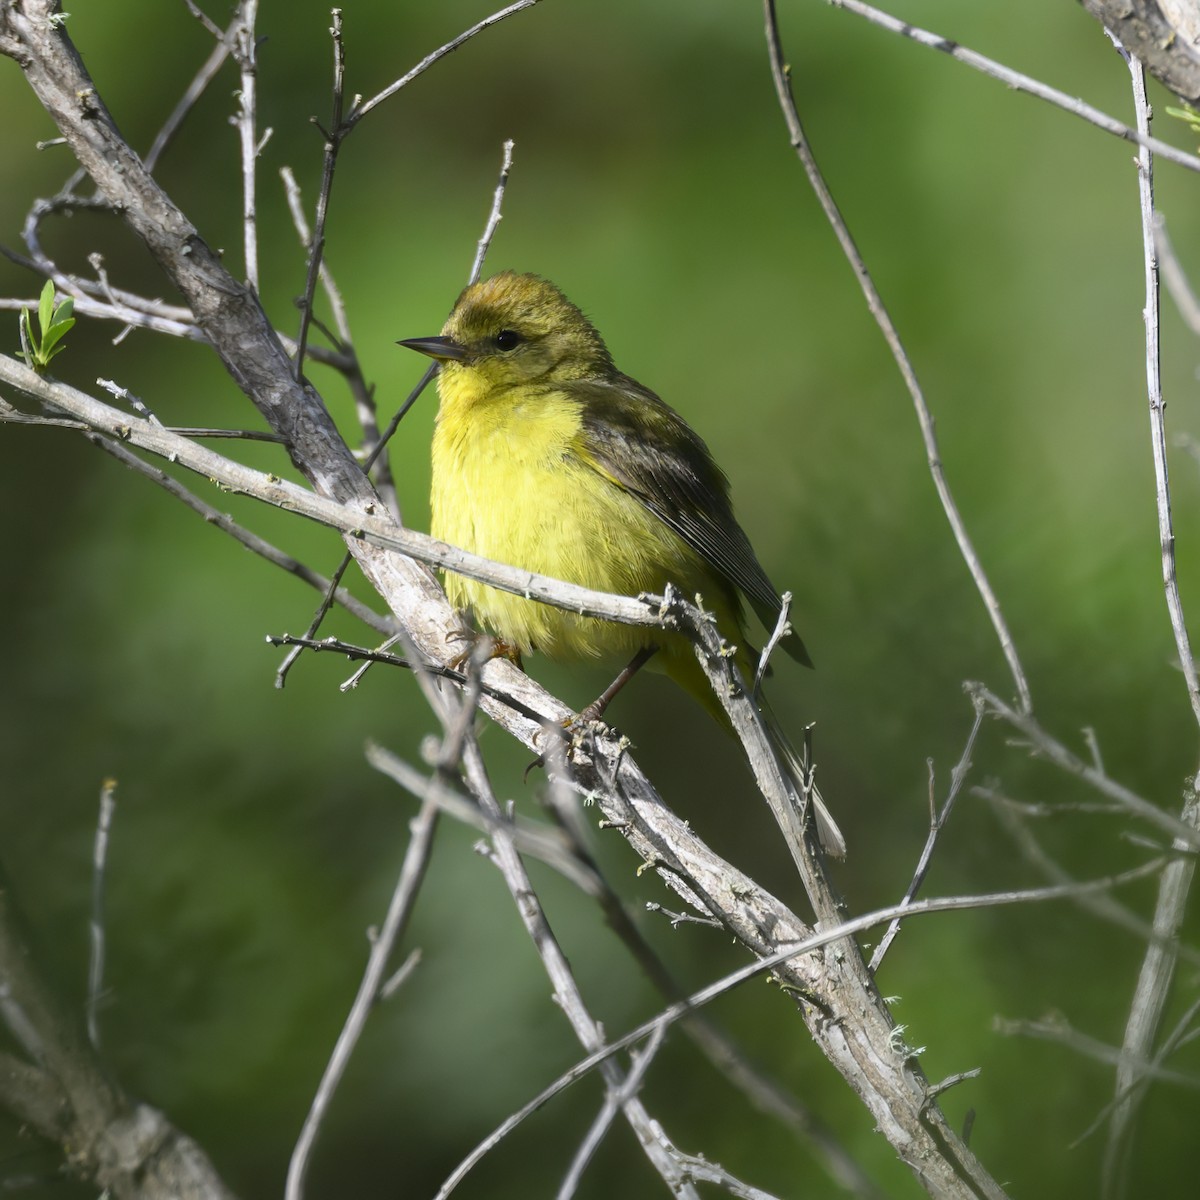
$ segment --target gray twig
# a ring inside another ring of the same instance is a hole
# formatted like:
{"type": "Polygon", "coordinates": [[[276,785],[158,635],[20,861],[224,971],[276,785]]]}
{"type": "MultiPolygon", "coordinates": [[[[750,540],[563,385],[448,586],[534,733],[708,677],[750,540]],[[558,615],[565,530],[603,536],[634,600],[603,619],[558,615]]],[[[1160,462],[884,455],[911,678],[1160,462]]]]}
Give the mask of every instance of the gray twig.
{"type": "Polygon", "coordinates": [[[580,1145],[556,1196],[556,1200],[571,1200],[579,1186],[583,1173],[626,1101],[637,1095],[646,1072],[660,1049],[665,1033],[665,1027],[657,1027],[645,1045],[631,1054],[631,1068],[619,1090],[607,1092],[601,1108],[580,1145]]]}
{"type": "Polygon", "coordinates": [[[1200,337],[1200,302],[1175,251],[1167,230],[1165,218],[1161,212],[1154,212],[1153,217],[1153,230],[1156,250],[1162,276],[1181,316],[1194,334],[1200,337]]]}
{"type": "Polygon", "coordinates": [[[469,277],[468,283],[474,283],[479,280],[487,253],[502,216],[503,201],[513,162],[514,140],[508,139],[504,142],[501,172],[494,192],[492,204],[484,230],[478,242],[469,277]]]}
{"type": "Polygon", "coordinates": [[[259,291],[258,246],[256,196],[257,158],[272,132],[269,128],[259,137],[257,130],[257,44],[256,23],[258,0],[241,0],[235,54],[241,74],[238,114],[234,121],[238,130],[241,153],[243,196],[242,217],[245,267],[247,281],[255,293],[259,291]]]}
{"type": "Polygon", "coordinates": [[[144,159],[147,170],[152,171],[189,114],[231,53],[241,20],[240,8],[235,14],[228,28],[223,31],[212,23],[195,4],[189,2],[189,8],[214,37],[216,43],[209,55],[160,129],[144,159]]]}
{"type": "MultiPolygon", "coordinates": [[[[940,811],[932,811],[929,831],[910,884],[901,903],[908,904],[915,898],[927,875],[939,837],[950,817],[971,765],[971,757],[984,717],[983,701],[978,697],[973,697],[975,716],[960,759],[952,771],[949,792],[940,811]]],[[[900,920],[892,920],[869,962],[869,971],[875,973],[900,929],[900,920]]],[[[931,785],[931,810],[933,805],[931,785]]]]}
{"type": "Polygon", "coordinates": [[[805,134],[791,88],[788,67],[784,57],[773,0],[764,0],[765,24],[772,72],[779,103],[789,130],[792,145],[859,284],[871,312],[893,356],[913,402],[933,482],[960,551],[991,620],[1014,681],[1022,711],[1031,712],[1032,702],[1028,683],[1011,634],[1000,607],[949,486],[942,463],[933,418],[911,362],[888,311],[819,168],[805,134]]]}
{"type": "Polygon", "coordinates": [[[989,715],[997,716],[1013,727],[1028,741],[1031,751],[1063,770],[1081,779],[1096,791],[1118,803],[1129,815],[1149,823],[1182,842],[1190,851],[1200,851],[1200,832],[1185,821],[1159,807],[1082,759],[1054,737],[1032,716],[1015,710],[981,684],[972,682],[965,685],[968,693],[981,699],[989,715]]]}
{"type": "Polygon", "coordinates": [[[312,1101],[289,1162],[285,1190],[285,1200],[302,1200],[308,1166],[321,1126],[371,1012],[377,1002],[397,986],[386,974],[394,950],[406,928],[428,865],[440,811],[436,801],[426,798],[411,825],[411,836],[382,926],[371,941],[367,964],[357,993],[312,1101]]]}
{"type": "Polygon", "coordinates": [[[1086,121],[1111,135],[1150,149],[1160,157],[1193,171],[1200,171],[1200,158],[1120,122],[1079,99],[1005,66],[964,46],[952,39],[926,30],[877,9],[861,0],[830,0],[831,5],[856,15],[885,30],[947,55],[956,61],[999,81],[1011,90],[1031,95],[1086,121]]]}
{"type": "MultiPolygon", "coordinates": [[[[1028,862],[1040,871],[1044,878],[1055,884],[1068,884],[1075,881],[1072,875],[1050,856],[1029,827],[1024,807],[991,787],[977,786],[971,789],[972,794],[988,802],[1001,825],[1028,862]]],[[[1152,924],[1140,918],[1132,909],[1106,894],[1079,895],[1074,902],[1084,911],[1130,933],[1148,944],[1155,943],[1172,947],[1178,956],[1195,966],[1200,966],[1200,950],[1174,940],[1169,943],[1157,934],[1152,924]]],[[[1118,806],[1107,806],[1104,811],[1125,811],[1118,806]]]]}
{"type": "Polygon", "coordinates": [[[356,103],[346,118],[347,125],[352,127],[381,104],[392,97],[441,59],[459,48],[482,31],[519,12],[535,6],[540,0],[515,0],[517,1],[485,18],[427,56],[403,76],[365,102],[356,103]]]}
{"type": "Polygon", "coordinates": [[[115,807],[116,779],[107,779],[102,783],[93,852],[92,905],[89,926],[89,960],[86,1022],[89,1041],[94,1049],[99,1049],[100,1041],[98,1012],[102,993],[105,961],[106,939],[104,905],[109,838],[115,807]]]}
{"type": "MultiPolygon", "coordinates": [[[[1129,1150],[1136,1119],[1145,1090],[1137,1087],[1152,1053],[1178,959],[1172,944],[1182,924],[1196,865],[1194,855],[1181,855],[1167,866],[1160,880],[1153,925],[1161,940],[1148,945],[1129,1012],[1116,1074],[1115,1091],[1124,1098],[1112,1110],[1105,1149],[1102,1193],[1110,1198],[1121,1195],[1125,1189],[1129,1150]]],[[[1154,222],[1153,156],[1144,143],[1137,156],[1138,191],[1141,215],[1145,284],[1146,365],[1163,581],[1170,621],[1194,714],[1200,724],[1200,688],[1178,588],[1166,454],[1165,411],[1160,375],[1158,279],[1154,222]]],[[[1150,115],[1142,63],[1114,41],[1129,66],[1139,132],[1149,136],[1150,115]]],[[[1193,829],[1200,825],[1200,775],[1191,784],[1181,813],[1182,824],[1193,829]]],[[[1174,848],[1182,850],[1195,843],[1190,839],[1175,839],[1174,848]]]]}
{"type": "MultiPolygon", "coordinates": [[[[145,476],[198,514],[209,524],[227,534],[254,553],[318,590],[329,591],[331,581],[294,558],[241,526],[228,515],[208,504],[164,471],[143,461],[114,439],[90,431],[85,434],[87,440],[131,469],[145,476]]],[[[376,631],[386,635],[394,630],[394,618],[380,615],[344,588],[337,587],[334,594],[337,603],[352,615],[376,631]]]]}
{"type": "MultiPolygon", "coordinates": [[[[1104,891],[1151,876],[1163,867],[1161,857],[1120,875],[1063,886],[917,901],[908,906],[895,905],[842,922],[807,937],[743,967],[674,1004],[574,1065],[493,1130],[453,1171],[434,1200],[443,1200],[485,1155],[533,1113],[612,1056],[641,1043],[658,1024],[672,1024],[751,979],[898,917],[904,919],[941,912],[987,908],[1024,903],[1039,903],[1070,898],[1084,893],[1104,891]]],[[[989,1194],[1003,1196],[1002,1190],[989,1188],[989,1194]]],[[[978,1194],[964,1189],[962,1196],[978,1194]]]]}

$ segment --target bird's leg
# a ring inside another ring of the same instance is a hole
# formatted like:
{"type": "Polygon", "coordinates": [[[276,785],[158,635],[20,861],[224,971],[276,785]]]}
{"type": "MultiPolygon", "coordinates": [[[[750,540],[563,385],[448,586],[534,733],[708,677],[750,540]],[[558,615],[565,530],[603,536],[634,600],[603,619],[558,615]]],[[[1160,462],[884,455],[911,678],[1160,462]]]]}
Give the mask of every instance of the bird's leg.
{"type": "Polygon", "coordinates": [[[474,655],[480,666],[496,658],[504,658],[523,670],[522,656],[519,649],[515,646],[491,635],[474,630],[454,631],[447,636],[447,641],[467,641],[468,647],[453,657],[448,664],[452,670],[461,671],[474,655]]]}
{"type": "Polygon", "coordinates": [[[585,724],[599,719],[611,702],[620,691],[659,649],[655,644],[640,649],[625,667],[599,697],[584,708],[569,724],[585,724]]]}
{"type": "MultiPolygon", "coordinates": [[[[563,731],[571,737],[566,749],[566,759],[571,759],[580,730],[599,719],[609,704],[619,692],[658,650],[656,644],[641,648],[600,696],[586,707],[576,716],[569,718],[562,723],[563,731]]],[[[541,755],[526,767],[524,776],[527,781],[530,772],[546,764],[546,755],[541,755]]]]}

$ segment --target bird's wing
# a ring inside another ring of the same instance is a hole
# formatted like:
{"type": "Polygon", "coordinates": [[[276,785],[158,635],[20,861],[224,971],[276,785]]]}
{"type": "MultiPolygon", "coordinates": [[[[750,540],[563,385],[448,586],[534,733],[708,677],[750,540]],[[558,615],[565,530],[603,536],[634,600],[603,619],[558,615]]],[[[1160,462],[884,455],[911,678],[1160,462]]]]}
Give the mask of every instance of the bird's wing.
{"type": "MultiPolygon", "coordinates": [[[[766,626],[773,629],[782,601],[758,560],[747,537],[735,519],[729,497],[729,483],[700,437],[658,396],[625,375],[609,380],[576,381],[569,385],[569,394],[581,404],[582,423],[578,453],[583,460],[633,496],[665,523],[738,590],[745,594],[766,626]]],[[[781,643],[799,662],[812,665],[800,637],[794,633],[781,643]]]]}

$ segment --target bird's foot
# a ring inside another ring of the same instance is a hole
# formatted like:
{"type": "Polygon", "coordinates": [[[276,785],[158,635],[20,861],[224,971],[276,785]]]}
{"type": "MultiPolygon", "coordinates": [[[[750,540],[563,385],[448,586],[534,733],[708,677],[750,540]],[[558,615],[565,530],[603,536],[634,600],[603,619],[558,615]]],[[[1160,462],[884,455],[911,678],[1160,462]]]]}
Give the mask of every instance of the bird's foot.
{"type": "Polygon", "coordinates": [[[458,630],[447,635],[446,641],[463,641],[469,644],[449,661],[450,668],[460,672],[471,662],[480,667],[497,658],[507,659],[520,669],[524,669],[520,650],[514,645],[488,634],[470,630],[458,630]]]}
{"type": "Polygon", "coordinates": [[[612,732],[614,728],[601,720],[599,714],[605,706],[593,702],[578,713],[557,722],[545,724],[544,729],[547,736],[558,739],[558,744],[553,751],[541,754],[526,767],[523,780],[527,782],[529,774],[536,769],[545,767],[549,758],[556,756],[568,763],[573,762],[577,751],[592,752],[596,735],[601,730],[612,732]]]}

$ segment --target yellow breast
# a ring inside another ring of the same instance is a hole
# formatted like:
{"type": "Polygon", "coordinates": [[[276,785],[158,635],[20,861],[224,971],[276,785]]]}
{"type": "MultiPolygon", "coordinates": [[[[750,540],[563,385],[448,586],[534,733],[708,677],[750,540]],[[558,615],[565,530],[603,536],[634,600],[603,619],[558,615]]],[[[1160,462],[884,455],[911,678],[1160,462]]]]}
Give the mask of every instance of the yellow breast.
{"type": "MultiPolygon", "coordinates": [[[[432,532],[435,537],[491,559],[600,590],[630,595],[644,591],[661,592],[667,582],[710,596],[712,578],[701,558],[641,503],[597,471],[575,452],[581,433],[580,405],[561,391],[533,386],[475,391],[450,371],[439,382],[442,398],[432,449],[432,532]]],[[[456,606],[471,608],[481,626],[526,654],[534,649],[555,658],[601,657],[624,660],[656,638],[651,630],[586,619],[448,573],[447,593],[456,606]]]]}

